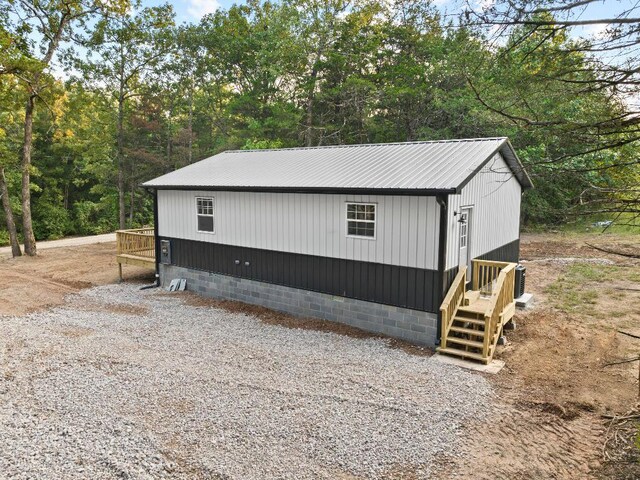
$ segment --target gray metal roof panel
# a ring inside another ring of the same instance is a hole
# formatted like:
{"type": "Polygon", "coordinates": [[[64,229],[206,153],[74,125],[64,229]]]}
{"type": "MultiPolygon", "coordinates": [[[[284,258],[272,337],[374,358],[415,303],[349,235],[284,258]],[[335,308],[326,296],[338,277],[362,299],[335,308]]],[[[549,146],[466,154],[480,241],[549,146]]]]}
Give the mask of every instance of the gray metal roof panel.
{"type": "Polygon", "coordinates": [[[496,152],[500,150],[525,189],[531,187],[531,182],[506,138],[477,139],[334,146],[283,149],[226,151],[147,182],[142,186],[154,188],[184,187],[210,189],[308,189],[323,190],[412,190],[449,191],[461,188],[496,152]]]}

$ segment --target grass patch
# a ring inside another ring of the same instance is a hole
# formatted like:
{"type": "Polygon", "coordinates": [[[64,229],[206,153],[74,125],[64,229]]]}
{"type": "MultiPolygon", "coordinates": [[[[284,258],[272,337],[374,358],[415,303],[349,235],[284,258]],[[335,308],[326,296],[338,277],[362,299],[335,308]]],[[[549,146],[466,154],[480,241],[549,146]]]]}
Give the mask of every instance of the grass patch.
{"type": "Polygon", "coordinates": [[[576,263],[569,266],[567,273],[577,280],[575,281],[582,282],[586,281],[603,282],[614,272],[610,272],[602,266],[584,263],[576,263]]]}
{"type": "MultiPolygon", "coordinates": [[[[601,294],[620,299],[624,298],[625,293],[609,288],[609,283],[618,280],[632,280],[640,274],[636,269],[631,269],[614,265],[598,265],[586,263],[577,263],[569,265],[566,269],[557,279],[544,290],[557,309],[567,312],[572,312],[595,316],[601,313],[593,306],[597,305],[601,294]]],[[[615,312],[618,317],[626,314],[619,310],[615,312]]]]}

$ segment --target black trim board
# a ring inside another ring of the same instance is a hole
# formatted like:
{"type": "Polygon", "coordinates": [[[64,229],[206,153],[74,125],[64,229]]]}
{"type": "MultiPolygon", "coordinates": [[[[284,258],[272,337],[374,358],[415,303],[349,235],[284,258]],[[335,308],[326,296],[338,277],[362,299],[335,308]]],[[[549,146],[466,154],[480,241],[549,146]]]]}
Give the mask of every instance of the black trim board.
{"type": "MultiPolygon", "coordinates": [[[[438,306],[442,303],[449,285],[445,270],[446,266],[446,257],[447,235],[448,230],[447,226],[448,214],[448,196],[436,196],[436,200],[440,207],[438,257],[438,285],[437,289],[438,293],[438,306]]],[[[436,343],[439,344],[440,340],[441,325],[442,321],[441,314],[438,307],[436,307],[438,311],[437,324],[436,343]]]]}
{"type": "Polygon", "coordinates": [[[159,233],[159,229],[158,220],[159,217],[158,212],[158,205],[157,190],[152,190],[153,198],[153,204],[154,226],[154,236],[155,258],[155,266],[156,284],[160,287],[160,269],[159,269],[161,253],[159,233]]]}
{"type": "Polygon", "coordinates": [[[329,194],[377,195],[382,195],[391,196],[395,195],[404,196],[431,196],[456,193],[456,188],[430,189],[383,188],[348,188],[326,187],[277,187],[243,186],[187,186],[183,185],[173,186],[161,186],[142,184],[143,187],[159,190],[209,191],[222,192],[247,192],[270,193],[303,193],[310,194],[314,193],[329,194]]]}
{"type": "Polygon", "coordinates": [[[227,275],[328,294],[434,313],[438,310],[440,302],[438,271],[383,264],[301,254],[182,239],[162,237],[171,241],[172,265],[203,271],[227,275]]]}

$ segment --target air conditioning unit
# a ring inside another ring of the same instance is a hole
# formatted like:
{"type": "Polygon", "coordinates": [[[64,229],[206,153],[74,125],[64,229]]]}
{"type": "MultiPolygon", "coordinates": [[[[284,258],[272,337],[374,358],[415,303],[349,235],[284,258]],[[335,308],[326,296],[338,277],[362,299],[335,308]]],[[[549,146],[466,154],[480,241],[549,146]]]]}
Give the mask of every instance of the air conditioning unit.
{"type": "Polygon", "coordinates": [[[525,284],[526,268],[522,265],[517,265],[515,269],[514,295],[514,298],[518,298],[522,296],[525,292],[525,284]]]}

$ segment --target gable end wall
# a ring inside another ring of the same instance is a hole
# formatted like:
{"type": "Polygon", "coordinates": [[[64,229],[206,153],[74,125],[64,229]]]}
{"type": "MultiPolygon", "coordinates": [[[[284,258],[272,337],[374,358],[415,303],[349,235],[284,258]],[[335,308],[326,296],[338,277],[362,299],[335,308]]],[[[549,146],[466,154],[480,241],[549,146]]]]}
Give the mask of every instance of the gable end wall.
{"type": "MultiPolygon", "coordinates": [[[[454,212],[459,212],[462,206],[473,206],[471,222],[470,253],[471,258],[488,258],[506,254],[509,258],[504,257],[505,261],[517,261],[517,254],[520,228],[521,186],[500,154],[498,153],[462,190],[461,194],[449,196],[447,252],[446,270],[457,269],[459,253],[459,216],[454,216],[454,212]]],[[[503,258],[490,258],[497,261],[503,258]]]]}

